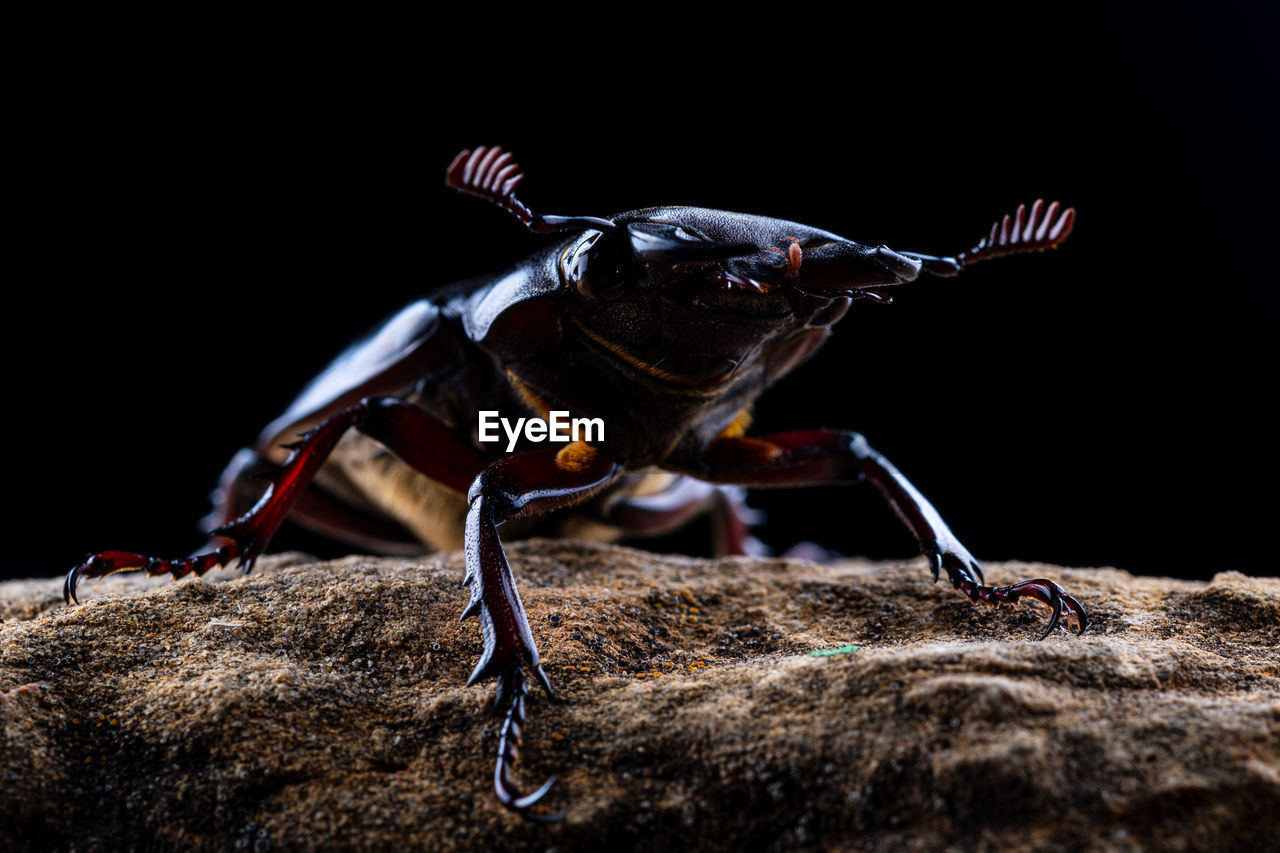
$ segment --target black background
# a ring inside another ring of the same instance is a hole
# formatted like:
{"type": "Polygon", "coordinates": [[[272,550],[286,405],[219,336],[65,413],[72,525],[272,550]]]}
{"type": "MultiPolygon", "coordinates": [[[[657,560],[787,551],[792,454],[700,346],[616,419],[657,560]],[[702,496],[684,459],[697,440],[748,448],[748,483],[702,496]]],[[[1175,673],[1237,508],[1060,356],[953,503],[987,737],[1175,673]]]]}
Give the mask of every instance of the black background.
{"type": "MultiPolygon", "coordinates": [[[[953,253],[971,244],[997,215],[1042,195],[1077,207],[1077,231],[1060,251],[978,266],[956,280],[927,280],[898,290],[892,307],[859,302],[821,355],[764,398],[758,428],[855,427],[911,477],[980,560],[1029,559],[1203,578],[1225,568],[1272,574],[1275,399],[1275,69],[1262,20],[1166,7],[1103,15],[1048,8],[1028,18],[935,22],[824,18],[814,8],[690,29],[668,8],[630,7],[636,25],[610,27],[549,7],[543,22],[429,20],[344,33],[341,21],[323,38],[282,29],[248,47],[233,38],[192,62],[185,30],[123,46],[59,45],[28,70],[9,124],[19,214],[7,288],[8,520],[3,575],[57,574],[94,549],[125,548],[177,556],[200,543],[194,527],[222,465],[350,340],[434,285],[510,264],[540,243],[498,212],[443,188],[442,171],[459,148],[499,143],[515,151],[527,172],[522,197],[539,211],[601,215],[654,204],[683,203],[782,216],[897,249],[953,253]],[[474,29],[516,32],[514,45],[481,39],[474,29]]],[[[808,538],[845,553],[909,557],[916,546],[869,487],[759,493],[753,501],[771,513],[761,537],[776,546],[808,538]]],[[[317,545],[286,531],[276,547],[317,545]]]]}

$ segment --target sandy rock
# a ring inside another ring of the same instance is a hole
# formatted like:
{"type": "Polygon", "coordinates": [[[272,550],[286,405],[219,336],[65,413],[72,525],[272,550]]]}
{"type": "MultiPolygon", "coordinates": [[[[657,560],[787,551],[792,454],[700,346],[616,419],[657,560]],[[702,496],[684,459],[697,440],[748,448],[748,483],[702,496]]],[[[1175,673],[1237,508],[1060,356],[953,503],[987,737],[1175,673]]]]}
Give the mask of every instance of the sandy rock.
{"type": "Polygon", "coordinates": [[[497,724],[489,709],[493,687],[463,687],[481,648],[476,622],[457,622],[466,598],[458,553],[415,560],[356,557],[320,564],[292,554],[268,559],[247,579],[230,572],[179,583],[124,575],[84,586],[80,608],[62,607],[60,579],[0,584],[0,849],[311,849],[328,847],[543,849],[773,849],[1280,850],[1280,580],[1223,573],[1207,584],[1017,563],[987,565],[989,581],[1054,577],[1088,606],[1093,624],[1085,635],[1034,642],[1047,611],[1031,606],[977,608],[944,583],[932,585],[921,563],[816,565],[780,560],[702,561],[578,543],[532,541],[509,549],[546,668],[564,703],[533,695],[518,774],[530,790],[553,773],[561,779],[548,799],[568,812],[557,826],[527,825],[500,809],[490,793],[497,724]]]}

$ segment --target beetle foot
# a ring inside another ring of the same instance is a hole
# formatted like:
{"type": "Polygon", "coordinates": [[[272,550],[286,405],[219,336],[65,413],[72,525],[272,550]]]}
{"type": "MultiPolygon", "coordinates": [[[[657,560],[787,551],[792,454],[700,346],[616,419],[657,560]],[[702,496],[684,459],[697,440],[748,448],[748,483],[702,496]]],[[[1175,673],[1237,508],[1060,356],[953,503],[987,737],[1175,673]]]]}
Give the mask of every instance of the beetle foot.
{"type": "Polygon", "coordinates": [[[1043,640],[1053,631],[1065,613],[1068,633],[1082,634],[1089,624],[1084,606],[1054,581],[1042,578],[1024,581],[1004,587],[993,587],[965,582],[955,584],[974,601],[981,601],[998,606],[1005,603],[1015,603],[1023,597],[1028,597],[1040,602],[1051,608],[1052,614],[1049,623],[1038,639],[1043,640]]]}
{"type": "MultiPolygon", "coordinates": [[[[517,758],[525,715],[525,701],[528,694],[523,668],[518,667],[499,675],[495,710],[500,712],[503,705],[507,706],[506,715],[499,741],[498,755],[494,775],[495,796],[503,806],[526,820],[542,823],[557,822],[565,816],[563,810],[552,813],[535,808],[556,782],[556,777],[551,777],[532,793],[522,795],[511,773],[517,758]]],[[[545,673],[535,665],[535,669],[543,684],[547,684],[545,673]]]]}
{"type": "Polygon", "coordinates": [[[263,538],[258,531],[258,518],[253,511],[228,524],[213,528],[208,534],[213,538],[229,539],[235,544],[228,546],[232,552],[228,560],[238,558],[238,568],[245,574],[250,573],[257,559],[265,548],[263,538]]]}
{"type": "Polygon", "coordinates": [[[94,554],[68,572],[64,581],[64,600],[69,606],[73,601],[78,605],[77,588],[80,580],[86,578],[101,578],[119,571],[145,570],[148,575],[171,574],[175,580],[191,573],[202,575],[209,570],[226,564],[240,553],[238,546],[229,545],[183,559],[163,560],[137,553],[122,551],[106,551],[94,554]]]}
{"type": "Polygon", "coordinates": [[[1087,612],[1081,603],[1054,581],[1042,578],[1024,581],[1000,588],[980,587],[970,596],[993,604],[1014,603],[1024,596],[1039,601],[1052,609],[1052,615],[1048,625],[1039,638],[1043,640],[1051,633],[1065,613],[1068,632],[1081,635],[1088,626],[1087,612]]]}
{"type": "Polygon", "coordinates": [[[975,559],[958,543],[952,542],[944,549],[936,547],[925,552],[936,583],[944,567],[952,584],[975,602],[980,601],[998,606],[1005,603],[1015,603],[1025,596],[1051,607],[1052,614],[1048,625],[1039,638],[1043,640],[1051,633],[1065,613],[1068,632],[1081,635],[1088,626],[1087,613],[1083,605],[1054,581],[1046,579],[1027,580],[1004,587],[986,587],[981,568],[975,559]]]}

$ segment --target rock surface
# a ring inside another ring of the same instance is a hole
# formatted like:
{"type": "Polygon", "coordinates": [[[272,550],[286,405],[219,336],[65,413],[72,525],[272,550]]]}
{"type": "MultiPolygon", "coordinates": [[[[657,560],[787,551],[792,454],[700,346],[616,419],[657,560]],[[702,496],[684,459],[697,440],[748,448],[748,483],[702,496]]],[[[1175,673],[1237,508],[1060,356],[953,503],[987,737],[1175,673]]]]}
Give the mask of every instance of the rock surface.
{"type": "Polygon", "coordinates": [[[977,608],[944,583],[932,585],[921,563],[816,565],[780,560],[702,561],[578,543],[533,541],[509,548],[548,674],[566,702],[533,694],[518,773],[530,790],[550,774],[561,777],[548,800],[567,809],[565,821],[548,827],[521,822],[499,808],[490,792],[497,723],[489,711],[493,686],[463,687],[481,648],[476,622],[460,623],[462,560],[458,553],[420,559],[352,558],[321,564],[293,554],[264,560],[251,577],[222,572],[194,582],[119,576],[83,586],[82,607],[62,607],[59,580],[0,584],[0,815],[0,848],[277,850],[326,848],[675,849],[1280,849],[1280,580],[1223,573],[1208,584],[1018,563],[987,565],[990,582],[1054,577],[1089,607],[1092,626],[1084,636],[1032,641],[1048,616],[1043,608],[977,608]]]}

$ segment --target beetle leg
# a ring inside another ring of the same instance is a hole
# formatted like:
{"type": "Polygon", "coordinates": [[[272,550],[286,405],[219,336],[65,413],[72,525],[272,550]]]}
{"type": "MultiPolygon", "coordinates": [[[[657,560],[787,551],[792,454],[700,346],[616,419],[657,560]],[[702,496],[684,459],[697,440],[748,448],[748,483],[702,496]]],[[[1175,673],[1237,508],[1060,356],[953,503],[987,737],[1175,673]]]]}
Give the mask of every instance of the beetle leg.
{"type": "Polygon", "coordinates": [[[64,599],[67,604],[78,601],[76,594],[78,583],[83,578],[99,578],[116,572],[143,569],[150,575],[170,574],[176,579],[192,573],[202,575],[210,569],[224,565],[237,555],[236,546],[224,546],[213,551],[182,559],[164,560],[133,552],[114,550],[96,553],[69,571],[64,580],[64,599]]]}
{"type": "Polygon", "coordinates": [[[468,684],[492,677],[498,678],[498,707],[509,704],[495,771],[495,793],[503,806],[531,820],[558,820],[530,810],[550,790],[550,781],[530,795],[520,795],[510,775],[524,718],[525,668],[537,677],[549,695],[553,695],[545,672],[496,527],[509,519],[542,513],[576,504],[609,484],[621,469],[588,445],[576,442],[565,447],[521,454],[494,462],[475,479],[468,496],[470,505],[466,525],[466,583],[471,589],[471,599],[461,618],[479,617],[485,646],[468,684]]]}
{"type": "MultiPolygon", "coordinates": [[[[302,491],[289,516],[290,521],[329,538],[360,548],[369,553],[416,555],[424,553],[423,543],[398,522],[363,512],[314,485],[302,491]]],[[[250,448],[244,448],[235,455],[222,474],[217,487],[211,496],[213,508],[200,522],[200,529],[208,533],[219,527],[231,524],[251,509],[262,494],[263,479],[276,469],[277,465],[250,448]]],[[[210,546],[221,544],[214,540],[210,546]]]]}
{"type": "Polygon", "coordinates": [[[69,571],[64,584],[64,597],[68,604],[76,600],[77,583],[84,578],[97,578],[119,571],[143,569],[151,575],[170,574],[177,578],[193,573],[198,575],[236,559],[245,572],[250,571],[254,563],[344,433],[352,427],[383,443],[404,461],[427,476],[459,492],[465,492],[473,478],[491,459],[456,436],[429,414],[395,397],[368,398],[327,418],[299,439],[285,463],[267,475],[268,488],[252,509],[235,520],[211,531],[211,535],[229,538],[232,543],[185,559],[163,560],[132,552],[110,551],[95,554],[69,571]]]}
{"type": "Polygon", "coordinates": [[[1088,625],[1086,609],[1051,580],[1038,579],[998,588],[986,586],[980,566],[949,529],[932,505],[889,461],[868,446],[863,436],[849,431],[827,430],[807,430],[747,438],[721,438],[712,443],[699,461],[684,467],[690,474],[712,482],[759,486],[783,486],[868,480],[876,486],[917,539],[929,563],[936,582],[944,568],[952,584],[972,599],[996,605],[1030,597],[1053,608],[1053,615],[1042,639],[1054,628],[1065,611],[1069,630],[1081,634],[1088,625]]]}
{"type": "Polygon", "coordinates": [[[712,529],[713,552],[716,557],[731,556],[767,556],[770,550],[761,541],[750,535],[751,526],[763,523],[765,516],[764,512],[748,506],[745,501],[745,489],[737,486],[719,486],[710,509],[712,529]]]}
{"type": "Polygon", "coordinates": [[[743,555],[764,556],[768,551],[761,542],[750,535],[750,527],[763,522],[763,513],[745,504],[745,490],[735,486],[715,486],[690,477],[679,476],[663,491],[647,495],[626,496],[614,502],[605,509],[604,520],[619,527],[625,536],[644,537],[661,536],[677,530],[705,512],[711,519],[713,553],[718,557],[743,555]]]}
{"type": "Polygon", "coordinates": [[[533,810],[534,806],[550,791],[556,780],[553,775],[543,785],[531,794],[521,795],[512,776],[512,769],[517,758],[525,715],[525,704],[527,689],[523,669],[517,668],[509,673],[498,675],[498,700],[495,704],[495,709],[500,709],[504,699],[509,703],[499,742],[499,756],[495,766],[494,777],[495,793],[502,805],[530,821],[550,823],[559,821],[564,815],[563,810],[555,813],[546,813],[533,810]]]}

